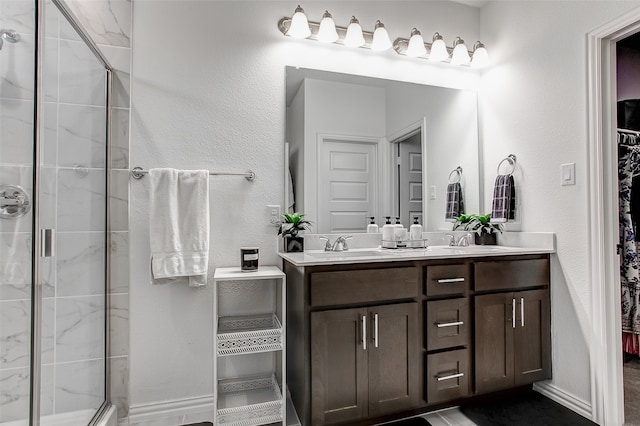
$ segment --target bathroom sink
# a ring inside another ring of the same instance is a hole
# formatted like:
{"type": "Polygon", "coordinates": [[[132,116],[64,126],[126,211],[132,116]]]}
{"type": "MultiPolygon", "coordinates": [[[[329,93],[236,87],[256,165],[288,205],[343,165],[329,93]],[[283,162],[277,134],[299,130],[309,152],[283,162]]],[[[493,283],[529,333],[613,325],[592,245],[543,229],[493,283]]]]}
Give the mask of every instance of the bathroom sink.
{"type": "Polygon", "coordinates": [[[330,251],[326,252],[325,251],[313,252],[306,252],[304,254],[312,257],[323,258],[350,258],[357,257],[380,256],[384,254],[378,250],[348,250],[350,251],[334,252],[330,251]]]}
{"type": "Polygon", "coordinates": [[[503,251],[509,248],[501,246],[481,245],[459,246],[453,246],[443,245],[441,246],[431,246],[428,248],[435,250],[448,250],[465,251],[472,252],[479,251],[486,252],[499,251],[503,251]]]}

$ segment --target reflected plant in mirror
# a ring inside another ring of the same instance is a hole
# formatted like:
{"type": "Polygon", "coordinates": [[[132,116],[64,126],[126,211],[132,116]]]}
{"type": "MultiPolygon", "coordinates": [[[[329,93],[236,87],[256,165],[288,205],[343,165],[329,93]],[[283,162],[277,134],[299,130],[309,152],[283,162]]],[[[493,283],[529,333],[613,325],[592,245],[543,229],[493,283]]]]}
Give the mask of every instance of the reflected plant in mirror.
{"type": "Polygon", "coordinates": [[[447,187],[451,171],[460,167],[465,172],[458,177],[463,190],[465,207],[469,210],[481,210],[478,152],[477,96],[475,91],[455,89],[314,70],[286,67],[286,140],[289,145],[289,162],[293,191],[287,191],[296,210],[304,211],[318,233],[339,234],[365,232],[372,216],[381,227],[385,216],[400,217],[401,225],[408,227],[416,215],[426,231],[450,231],[452,225],[445,220],[447,187]]]}

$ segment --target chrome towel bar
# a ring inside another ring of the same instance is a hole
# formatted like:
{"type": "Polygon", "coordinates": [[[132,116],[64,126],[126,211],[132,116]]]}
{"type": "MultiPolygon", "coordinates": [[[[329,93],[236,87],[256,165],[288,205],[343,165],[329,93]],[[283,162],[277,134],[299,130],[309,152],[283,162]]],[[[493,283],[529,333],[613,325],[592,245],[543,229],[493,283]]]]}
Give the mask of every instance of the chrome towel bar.
{"type": "MultiPolygon", "coordinates": [[[[253,171],[249,170],[248,172],[214,172],[210,171],[209,174],[211,176],[225,175],[236,176],[244,176],[247,180],[252,182],[256,180],[256,175],[253,171]]],[[[148,172],[148,170],[145,170],[140,167],[134,167],[130,172],[131,176],[136,179],[140,179],[144,177],[148,172]]]]}

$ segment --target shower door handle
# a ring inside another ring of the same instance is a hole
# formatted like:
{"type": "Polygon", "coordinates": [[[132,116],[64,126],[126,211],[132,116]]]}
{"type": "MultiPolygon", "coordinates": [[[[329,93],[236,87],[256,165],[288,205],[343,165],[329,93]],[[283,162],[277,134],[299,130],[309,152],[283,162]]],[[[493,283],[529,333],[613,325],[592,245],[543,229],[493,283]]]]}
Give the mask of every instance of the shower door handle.
{"type": "Polygon", "coordinates": [[[40,257],[51,257],[55,256],[55,229],[40,229],[40,257]]]}

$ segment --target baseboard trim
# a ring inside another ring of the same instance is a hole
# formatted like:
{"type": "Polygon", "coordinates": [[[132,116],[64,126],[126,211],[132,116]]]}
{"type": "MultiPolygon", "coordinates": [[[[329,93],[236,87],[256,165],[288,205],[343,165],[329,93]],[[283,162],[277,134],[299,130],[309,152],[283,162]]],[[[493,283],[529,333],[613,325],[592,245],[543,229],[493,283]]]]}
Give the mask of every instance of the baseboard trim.
{"type": "Polygon", "coordinates": [[[209,411],[212,412],[214,405],[214,395],[203,396],[142,404],[131,406],[129,412],[128,423],[132,423],[169,417],[192,415],[209,411]]]}
{"type": "Polygon", "coordinates": [[[588,402],[581,399],[555,386],[549,382],[540,382],[533,385],[534,390],[568,408],[580,415],[588,419],[592,420],[592,405],[588,402]]]}

